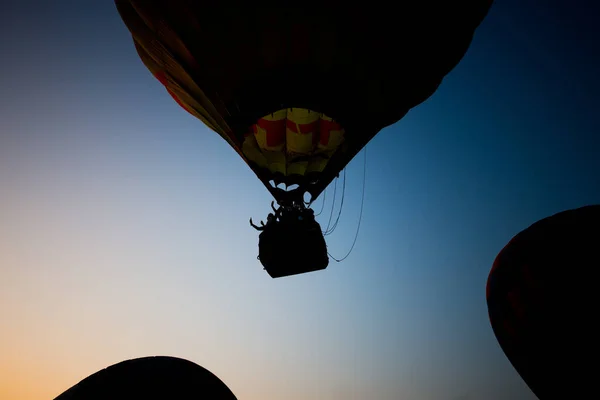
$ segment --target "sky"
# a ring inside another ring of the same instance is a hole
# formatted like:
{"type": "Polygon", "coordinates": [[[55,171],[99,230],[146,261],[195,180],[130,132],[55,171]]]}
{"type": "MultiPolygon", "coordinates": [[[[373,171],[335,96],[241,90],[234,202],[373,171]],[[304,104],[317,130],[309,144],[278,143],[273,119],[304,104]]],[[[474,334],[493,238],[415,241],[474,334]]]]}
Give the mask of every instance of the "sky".
{"type": "MultiPolygon", "coordinates": [[[[257,262],[257,234],[247,223],[267,216],[271,199],[266,189],[224,140],[178,106],[139,61],[129,34],[112,2],[16,1],[0,4],[0,286],[0,399],[51,399],[95,371],[128,358],[166,354],[191,360],[219,376],[240,400],[290,399],[527,400],[536,399],[502,353],[490,326],[485,299],[485,283],[494,258],[511,237],[534,222],[556,212],[600,202],[600,122],[596,117],[600,102],[597,5],[590,1],[552,1],[539,8],[534,0],[498,0],[478,30],[466,56],[431,97],[396,124],[381,131],[367,146],[364,208],[357,244],[344,263],[331,262],[327,270],[273,281],[257,262]]],[[[354,238],[361,204],[364,157],[362,152],[348,165],[344,209],[337,229],[328,239],[330,253],[338,258],[346,253],[354,238]]],[[[320,221],[327,225],[333,190],[330,186],[320,221]]]]}

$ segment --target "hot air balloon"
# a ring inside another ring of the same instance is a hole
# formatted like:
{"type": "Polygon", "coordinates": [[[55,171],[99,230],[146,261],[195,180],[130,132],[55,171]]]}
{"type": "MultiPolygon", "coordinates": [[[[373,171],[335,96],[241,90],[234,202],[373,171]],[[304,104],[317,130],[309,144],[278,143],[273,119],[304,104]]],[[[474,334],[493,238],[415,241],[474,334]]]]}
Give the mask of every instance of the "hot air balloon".
{"type": "Polygon", "coordinates": [[[600,205],[592,205],[562,212],[538,221],[515,236],[498,255],[494,262],[487,282],[486,293],[489,316],[494,333],[503,351],[516,370],[539,399],[578,398],[594,397],[595,381],[592,376],[597,355],[597,341],[599,332],[597,328],[598,302],[591,274],[600,270],[600,205]]]}
{"type": "Polygon", "coordinates": [[[250,224],[263,231],[259,237],[259,259],[272,278],[325,269],[328,264],[327,249],[319,225],[306,206],[316,199],[358,152],[382,129],[398,121],[412,108],[423,102],[435,92],[444,77],[457,65],[468,49],[475,31],[489,10],[493,0],[448,1],[403,1],[382,5],[345,2],[321,1],[317,5],[255,2],[235,7],[228,3],[178,0],[115,0],[117,9],[132,35],[136,50],[144,64],[163,85],[178,104],[223,138],[247,164],[281,207],[264,227],[250,224]],[[280,247],[293,248],[294,259],[280,247]]]}
{"type": "Polygon", "coordinates": [[[235,396],[227,386],[217,377],[209,371],[190,361],[178,358],[165,356],[157,356],[133,359],[114,364],[89,376],[60,395],[54,400],[103,400],[108,399],[119,400],[142,399],[148,400],[179,399],[189,398],[223,400],[236,400],[235,396]]]}

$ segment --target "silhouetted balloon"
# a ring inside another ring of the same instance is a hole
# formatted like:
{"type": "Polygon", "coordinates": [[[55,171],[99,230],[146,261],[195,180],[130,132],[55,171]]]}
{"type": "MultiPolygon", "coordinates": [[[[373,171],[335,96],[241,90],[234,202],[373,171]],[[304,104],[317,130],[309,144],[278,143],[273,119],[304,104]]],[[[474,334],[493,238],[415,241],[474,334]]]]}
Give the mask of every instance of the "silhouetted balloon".
{"type": "Polygon", "coordinates": [[[600,270],[600,205],[595,205],[562,212],[537,222],[515,236],[498,255],[488,278],[486,294],[491,325],[501,347],[514,367],[538,398],[545,399],[594,397],[596,382],[592,375],[597,370],[595,366],[598,354],[598,331],[597,327],[598,303],[597,290],[592,276],[600,270]]]}
{"type": "Polygon", "coordinates": [[[162,356],[133,359],[121,362],[93,374],[83,380],[60,395],[54,400],[127,400],[136,399],[153,400],[177,399],[236,400],[235,396],[223,382],[209,371],[192,362],[178,358],[162,356]]]}
{"type": "MultiPolygon", "coordinates": [[[[280,205],[291,211],[305,206],[304,195],[308,193],[312,202],[368,142],[382,129],[398,121],[412,108],[429,98],[466,53],[476,29],[487,13],[494,0],[446,1],[404,1],[367,6],[354,2],[322,1],[314,5],[284,2],[250,2],[244,6],[221,2],[178,0],[115,0],[119,13],[132,35],[136,50],[144,64],[163,85],[178,104],[221,136],[247,164],[280,205]]],[[[322,236],[313,240],[312,227],[287,225],[280,233],[280,240],[274,235],[262,235],[260,260],[272,276],[283,276],[325,268],[328,262],[326,245],[322,236]],[[290,269],[289,252],[281,259],[276,246],[309,235],[311,247],[303,247],[304,241],[296,242],[296,255],[302,253],[303,259],[290,269]]],[[[217,165],[206,173],[219,177],[217,165]]],[[[402,149],[397,149],[398,157],[403,156],[402,149]]]]}
{"type": "MultiPolygon", "coordinates": [[[[408,111],[432,95],[443,79],[459,62],[469,47],[474,31],[486,15],[493,0],[451,1],[403,1],[366,7],[363,3],[323,1],[314,6],[303,4],[251,2],[241,8],[225,2],[177,0],[116,0],[117,9],[131,33],[138,53],[145,65],[181,106],[224,138],[248,164],[280,204],[292,195],[274,189],[269,181],[301,186],[294,195],[298,200],[307,190],[315,199],[368,141],[383,128],[401,119],[408,111]]],[[[209,173],[219,176],[217,167],[209,173]]]]}

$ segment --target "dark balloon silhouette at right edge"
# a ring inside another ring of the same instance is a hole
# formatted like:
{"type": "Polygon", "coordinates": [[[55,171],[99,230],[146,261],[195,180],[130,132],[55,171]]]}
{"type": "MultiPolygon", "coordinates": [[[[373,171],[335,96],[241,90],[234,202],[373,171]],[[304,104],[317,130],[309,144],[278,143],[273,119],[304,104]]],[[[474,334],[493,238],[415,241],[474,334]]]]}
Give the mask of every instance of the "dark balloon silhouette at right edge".
{"type": "Polygon", "coordinates": [[[185,399],[206,400],[237,400],[235,396],[227,386],[217,377],[206,369],[190,361],[173,357],[159,356],[127,360],[110,366],[91,375],[55,398],[55,400],[130,400],[134,399],[147,400],[181,400],[185,399]]]}
{"type": "Polygon", "coordinates": [[[502,349],[514,367],[529,387],[540,400],[598,398],[597,379],[599,348],[598,316],[599,312],[598,287],[594,278],[600,270],[600,205],[591,205],[558,213],[535,223],[515,236],[497,256],[488,278],[486,292],[489,316],[494,333],[502,349]]]}

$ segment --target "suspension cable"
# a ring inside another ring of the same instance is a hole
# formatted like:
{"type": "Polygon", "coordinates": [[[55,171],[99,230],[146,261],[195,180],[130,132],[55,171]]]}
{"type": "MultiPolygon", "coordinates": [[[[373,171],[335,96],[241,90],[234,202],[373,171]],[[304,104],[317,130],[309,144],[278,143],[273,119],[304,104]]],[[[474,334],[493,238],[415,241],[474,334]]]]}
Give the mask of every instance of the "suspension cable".
{"type": "Polygon", "coordinates": [[[364,202],[365,189],[366,183],[366,173],[367,155],[366,146],[363,151],[364,151],[363,177],[363,184],[361,200],[361,204],[358,223],[357,228],[353,242],[349,250],[345,256],[339,259],[337,259],[331,255],[328,250],[328,254],[335,262],[340,262],[344,260],[349,256],[353,249],[357,241],[358,235],[360,229],[362,218],[364,202]]]}
{"type": "Polygon", "coordinates": [[[329,219],[327,226],[325,230],[326,231],[329,229],[331,222],[333,214],[335,203],[337,188],[337,182],[338,178],[336,176],[334,183],[334,192],[332,202],[332,206],[329,219]]]}
{"type": "Polygon", "coordinates": [[[327,188],[325,188],[325,190],[323,192],[323,199],[321,208],[319,212],[315,214],[315,217],[320,215],[323,212],[325,204],[326,198],[327,188]]]}
{"type": "Polygon", "coordinates": [[[346,168],[344,168],[343,173],[343,179],[342,194],[340,207],[338,213],[338,214],[334,223],[331,227],[324,232],[324,236],[326,236],[332,233],[336,228],[340,219],[344,203],[345,194],[346,178],[346,168]]]}

